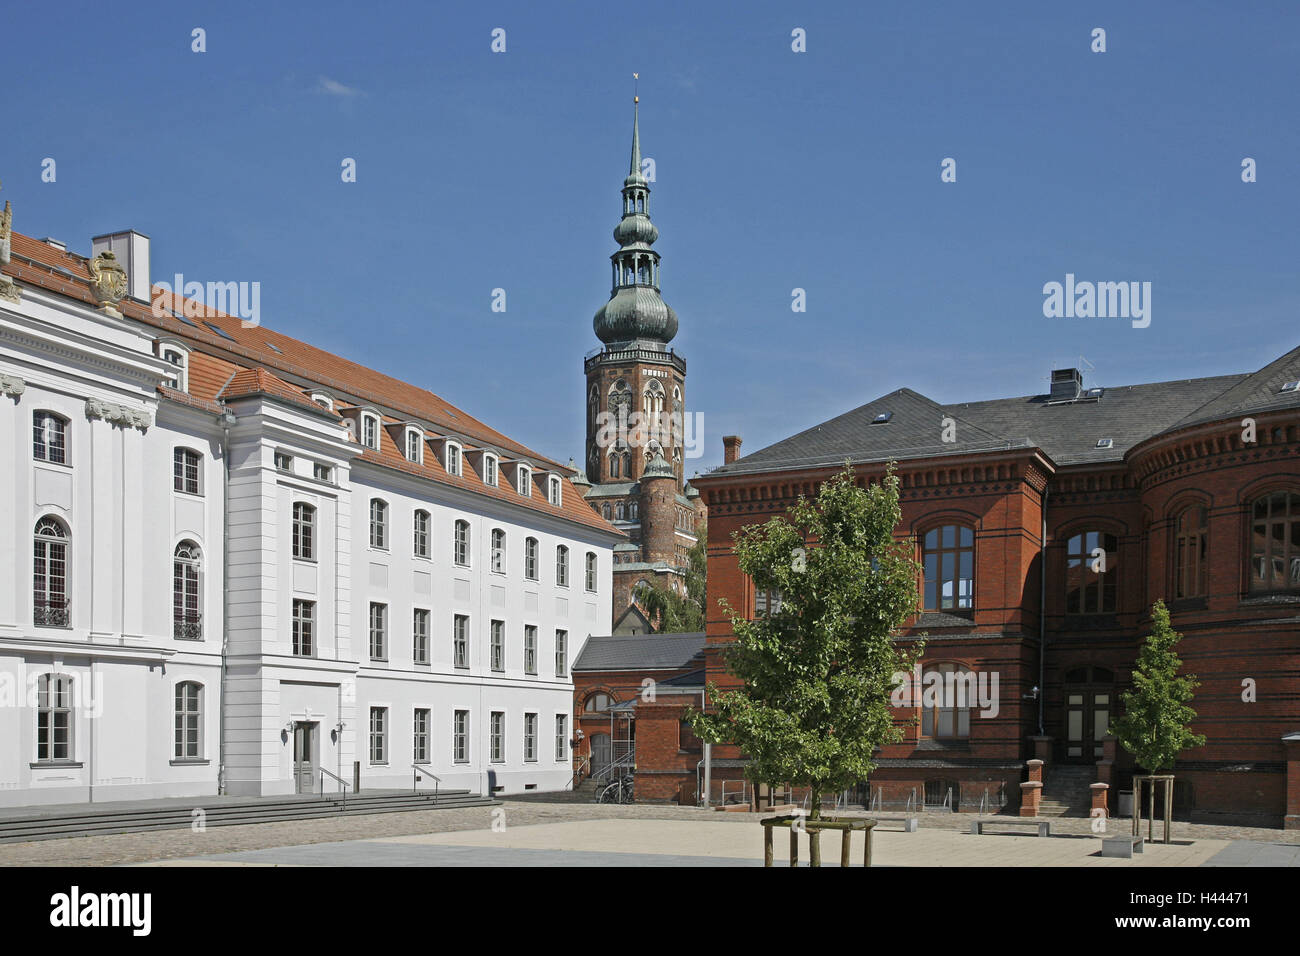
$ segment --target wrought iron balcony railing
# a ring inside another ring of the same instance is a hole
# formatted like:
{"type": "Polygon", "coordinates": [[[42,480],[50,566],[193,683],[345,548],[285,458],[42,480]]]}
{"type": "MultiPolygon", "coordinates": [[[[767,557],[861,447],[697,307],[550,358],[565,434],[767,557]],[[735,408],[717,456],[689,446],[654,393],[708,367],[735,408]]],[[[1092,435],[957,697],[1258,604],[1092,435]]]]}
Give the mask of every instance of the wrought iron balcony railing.
{"type": "Polygon", "coordinates": [[[60,627],[70,627],[70,611],[67,599],[52,599],[46,600],[36,599],[34,603],[34,622],[35,626],[60,627]]]}
{"type": "Polygon", "coordinates": [[[195,640],[202,640],[202,634],[201,615],[196,614],[174,615],[174,639],[195,640]]]}

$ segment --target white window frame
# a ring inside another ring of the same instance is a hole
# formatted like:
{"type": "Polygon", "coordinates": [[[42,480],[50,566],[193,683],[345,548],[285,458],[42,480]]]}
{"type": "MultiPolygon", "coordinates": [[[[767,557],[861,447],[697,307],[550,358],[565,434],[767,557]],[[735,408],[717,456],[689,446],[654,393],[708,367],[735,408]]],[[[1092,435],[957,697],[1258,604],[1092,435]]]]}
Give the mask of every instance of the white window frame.
{"type": "Polygon", "coordinates": [[[195,449],[179,445],[173,447],[173,492],[188,495],[202,497],[204,492],[203,473],[203,455],[195,449]],[[189,486],[191,465],[193,472],[193,491],[189,486]],[[176,487],[178,478],[182,487],[176,487]],[[181,473],[177,474],[178,465],[181,473]]]}
{"type": "Polygon", "coordinates": [[[490,668],[493,672],[500,673],[506,671],[506,621],[494,619],[490,623],[490,668]]]}
{"type": "Polygon", "coordinates": [[[420,559],[431,560],[432,516],[426,509],[416,509],[413,514],[412,522],[413,544],[413,556],[420,559]],[[423,527],[421,527],[421,518],[423,518],[423,527]]]}
{"type": "Polygon", "coordinates": [[[448,474],[460,477],[463,473],[463,448],[459,443],[447,440],[444,451],[444,466],[448,474]]]}
{"type": "Polygon", "coordinates": [[[568,650],[568,631],[564,629],[555,629],[555,661],[556,667],[555,676],[563,678],[568,676],[567,656],[568,650]]]}
{"type": "Polygon", "coordinates": [[[363,446],[379,451],[381,441],[380,437],[381,423],[379,416],[369,413],[362,413],[361,418],[361,438],[363,446]]]}
{"type": "Polygon", "coordinates": [[[63,466],[70,466],[70,445],[71,419],[49,409],[38,409],[33,412],[33,460],[63,466]],[[49,440],[50,426],[38,424],[46,421],[57,423],[60,427],[59,432],[63,442],[59,448],[63,460],[58,461],[51,457],[51,449],[56,446],[49,440]],[[38,446],[36,437],[38,427],[44,436],[38,446]]]}
{"type": "Polygon", "coordinates": [[[490,717],[489,758],[490,763],[504,763],[506,758],[506,715],[504,711],[492,711],[490,717]]]}
{"type": "Polygon", "coordinates": [[[555,714],[555,750],[554,757],[557,762],[562,762],[568,760],[568,714],[555,714]]]}
{"type": "Polygon", "coordinates": [[[471,530],[470,523],[464,519],[458,519],[454,522],[453,531],[453,563],[459,567],[471,567],[471,530]]]}
{"type": "Polygon", "coordinates": [[[557,507],[562,505],[562,483],[559,477],[554,475],[548,477],[548,499],[549,503],[557,507]]]}
{"type": "Polygon", "coordinates": [[[429,653],[430,647],[430,630],[431,610],[423,608],[414,608],[412,612],[412,660],[415,665],[428,665],[430,661],[429,653]]]}
{"type": "Polygon", "coordinates": [[[369,609],[369,647],[370,661],[388,661],[388,644],[387,640],[388,626],[388,605],[381,602],[370,602],[369,609]]]}
{"type": "Polygon", "coordinates": [[[372,706],[370,712],[369,762],[371,766],[381,765],[388,766],[388,707],[372,706]]]}
{"type": "Polygon", "coordinates": [[[310,396],[312,401],[320,405],[328,410],[332,411],[334,407],[334,402],[332,396],[325,392],[317,391],[313,391],[310,396]]]}
{"type": "Polygon", "coordinates": [[[377,498],[370,498],[369,513],[369,545],[371,549],[388,551],[388,528],[389,506],[385,499],[377,498]],[[376,517],[376,505],[380,506],[378,516],[376,517]]]}
{"type": "Polygon", "coordinates": [[[291,643],[291,652],[293,656],[316,657],[315,628],[315,602],[311,600],[294,598],[291,605],[292,620],[291,643]]]}
{"type": "Polygon", "coordinates": [[[556,587],[569,588],[570,554],[570,549],[565,545],[558,545],[556,551],[556,587]]]}
{"type": "Polygon", "coordinates": [[[499,475],[500,471],[499,462],[499,456],[489,453],[483,456],[483,477],[485,484],[495,487],[499,487],[499,475]]]}
{"type": "Polygon", "coordinates": [[[597,555],[593,552],[586,552],[584,573],[585,583],[585,590],[589,593],[596,593],[598,582],[597,578],[598,566],[598,560],[597,555]]]}
{"type": "Polygon", "coordinates": [[[453,763],[461,764],[469,762],[470,711],[466,709],[455,709],[453,713],[453,732],[452,751],[453,763]]]}
{"type": "Polygon", "coordinates": [[[538,627],[534,625],[525,625],[524,630],[523,651],[524,649],[523,666],[524,673],[529,676],[536,676],[538,672],[538,627]]]}
{"type": "Polygon", "coordinates": [[[275,450],[273,458],[273,462],[275,470],[280,473],[289,474],[294,474],[293,464],[294,456],[282,450],[275,450]]]}
{"type": "Polygon", "coordinates": [[[47,672],[38,676],[35,748],[36,762],[40,764],[62,764],[75,762],[76,698],[74,694],[73,676],[67,673],[47,672]],[[45,729],[45,757],[41,754],[40,729],[45,729]],[[55,733],[59,729],[63,730],[65,739],[60,746],[55,733]],[[55,752],[57,747],[61,754],[55,752]]]}
{"type": "Polygon", "coordinates": [[[537,750],[538,720],[538,713],[524,713],[524,763],[537,762],[538,758],[537,750]]]}
{"type": "Polygon", "coordinates": [[[176,370],[174,384],[170,386],[181,392],[188,392],[188,366],[190,354],[190,349],[172,340],[160,340],[158,356],[176,370]],[[179,357],[180,362],[172,362],[168,357],[169,352],[179,357]]]}
{"type": "Polygon", "coordinates": [[[540,543],[536,537],[526,537],[525,544],[524,576],[526,580],[537,582],[539,578],[539,565],[540,543]]]}
{"type": "Polygon", "coordinates": [[[333,483],[333,467],[327,464],[319,462],[313,462],[313,479],[328,483],[333,483]]]}
{"type": "Polygon", "coordinates": [[[452,663],[455,670],[466,670],[470,668],[469,655],[469,639],[470,619],[468,615],[462,614],[453,614],[453,648],[452,663]]]}
{"type": "Polygon", "coordinates": [[[423,434],[421,430],[409,425],[405,430],[405,445],[404,452],[407,459],[414,463],[423,464],[423,434]]]}
{"type": "Polygon", "coordinates": [[[490,570],[495,574],[506,574],[507,558],[506,552],[507,536],[503,528],[493,528],[490,535],[490,570]]]}
{"type": "Polygon", "coordinates": [[[291,507],[291,553],[294,560],[316,562],[315,538],[317,508],[307,501],[293,501],[291,507]]]}
{"type": "Polygon", "coordinates": [[[178,762],[198,762],[204,760],[204,723],[203,719],[204,703],[204,685],[191,679],[177,682],[174,688],[174,734],[173,761],[178,762]],[[192,701],[186,690],[192,688],[194,692],[192,701]]]}
{"type": "Polygon", "coordinates": [[[532,469],[527,465],[520,465],[517,470],[516,481],[516,489],[519,494],[526,497],[531,497],[532,483],[532,469]]]}
{"type": "Polygon", "coordinates": [[[430,708],[413,708],[412,735],[412,764],[430,764],[429,738],[432,715],[430,708]]]}

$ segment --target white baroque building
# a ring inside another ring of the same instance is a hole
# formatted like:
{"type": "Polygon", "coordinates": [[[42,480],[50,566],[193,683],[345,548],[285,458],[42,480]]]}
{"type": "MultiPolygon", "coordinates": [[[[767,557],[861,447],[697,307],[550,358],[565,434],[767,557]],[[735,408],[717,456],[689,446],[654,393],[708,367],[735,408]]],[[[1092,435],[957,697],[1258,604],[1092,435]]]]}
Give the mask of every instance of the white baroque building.
{"type": "Polygon", "coordinates": [[[593,511],[569,482],[572,470],[527,449],[434,395],[268,329],[251,326],[150,285],[148,239],[134,232],[98,237],[90,259],[10,231],[7,208],[0,233],[0,805],[216,794],[259,795],[335,790],[358,771],[363,789],[420,785],[480,791],[558,790],[570,784],[573,693],[570,666],[588,636],[611,620],[613,547],[625,537],[593,511]]]}

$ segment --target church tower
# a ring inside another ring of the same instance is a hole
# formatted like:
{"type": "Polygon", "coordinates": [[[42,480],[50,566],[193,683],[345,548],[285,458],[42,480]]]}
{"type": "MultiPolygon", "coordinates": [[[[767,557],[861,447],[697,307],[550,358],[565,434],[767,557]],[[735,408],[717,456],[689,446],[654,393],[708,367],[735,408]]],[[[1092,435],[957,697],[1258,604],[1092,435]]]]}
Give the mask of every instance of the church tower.
{"type": "Polygon", "coordinates": [[[639,97],[635,99],[630,167],[622,188],[622,213],[612,235],[620,248],[611,255],[612,288],[609,301],[596,312],[592,325],[603,346],[586,356],[586,497],[593,508],[629,534],[629,542],[615,550],[614,632],[632,603],[632,589],[641,580],[679,588],[686,553],[695,543],[695,527],[704,510],[698,494],[685,480],[684,446],[686,362],[668,346],[678,331],[678,317],[660,296],[660,255],[652,248],[660,235],[650,216],[650,185],[644,174],[639,135],[639,97]]]}

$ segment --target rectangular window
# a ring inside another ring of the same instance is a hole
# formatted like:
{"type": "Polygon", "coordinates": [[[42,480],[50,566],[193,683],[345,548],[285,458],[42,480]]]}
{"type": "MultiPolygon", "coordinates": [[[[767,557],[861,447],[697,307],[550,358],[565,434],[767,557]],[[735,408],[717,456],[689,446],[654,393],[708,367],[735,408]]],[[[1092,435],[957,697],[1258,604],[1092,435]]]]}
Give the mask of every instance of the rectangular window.
{"type": "Polygon", "coordinates": [[[314,602],[295,599],[293,603],[292,634],[293,654],[297,656],[314,657],[314,602]]]}
{"type": "Polygon", "coordinates": [[[453,661],[456,668],[465,669],[469,668],[468,655],[468,638],[469,618],[464,615],[455,615],[453,631],[453,661]]]}
{"type": "Polygon", "coordinates": [[[276,452],[274,455],[274,463],[276,470],[288,473],[292,473],[292,456],[282,452],[276,452]]]}
{"type": "Polygon", "coordinates": [[[414,512],[413,530],[414,540],[413,545],[415,557],[430,558],[430,514],[422,509],[414,512]]]}
{"type": "Polygon", "coordinates": [[[568,673],[567,662],[567,630],[556,630],[555,635],[555,676],[560,677],[566,677],[568,673]]]}
{"type": "Polygon", "coordinates": [[[387,708],[373,706],[370,710],[370,764],[387,764],[387,708]]]}
{"type": "Polygon", "coordinates": [[[493,486],[498,486],[498,462],[496,457],[490,455],[485,457],[484,462],[484,479],[486,484],[493,486]]]}
{"type": "Polygon", "coordinates": [[[491,623],[491,669],[496,672],[503,672],[505,668],[505,622],[494,619],[491,623]]]}
{"type": "Polygon", "coordinates": [[[33,417],[33,453],[35,459],[60,464],[67,464],[66,430],[67,420],[48,412],[36,412],[33,417]]]}
{"type": "Polygon", "coordinates": [[[372,660],[386,660],[387,605],[373,602],[370,605],[370,656],[372,660]]]}
{"type": "Polygon", "coordinates": [[[178,448],[174,450],[174,491],[195,495],[200,494],[200,456],[190,449],[178,448]]]}
{"type": "Polygon", "coordinates": [[[457,763],[468,763],[469,710],[456,710],[454,714],[453,729],[453,760],[457,763]]]}
{"type": "Polygon", "coordinates": [[[332,482],[332,470],[331,466],[320,463],[314,463],[313,468],[313,473],[316,480],[327,482],[332,482]]]}
{"type": "Polygon", "coordinates": [[[505,713],[497,711],[491,713],[490,734],[490,761],[495,762],[503,762],[505,758],[505,713]]]}
{"type": "Polygon", "coordinates": [[[414,430],[407,431],[407,456],[408,460],[418,463],[422,462],[421,447],[421,437],[420,433],[414,430]]]}
{"type": "Polygon", "coordinates": [[[539,545],[537,539],[531,537],[526,539],[525,570],[525,578],[533,581],[537,581],[539,576],[538,567],[539,545]]]}
{"type": "Polygon", "coordinates": [[[38,678],[37,713],[37,760],[43,762],[72,760],[71,734],[72,730],[72,678],[66,675],[46,674],[38,678]]]}
{"type": "Polygon", "coordinates": [[[413,717],[413,763],[429,763],[429,739],[430,711],[426,709],[415,709],[413,717]]]}
{"type": "Polygon", "coordinates": [[[555,717],[555,746],[554,753],[556,761],[565,761],[568,755],[567,750],[568,739],[567,728],[567,715],[558,713],[555,717]]]}
{"type": "Polygon", "coordinates": [[[597,589],[597,556],[593,553],[587,553],[585,561],[585,587],[588,592],[595,592],[597,589]]]}
{"type": "Polygon", "coordinates": [[[314,527],[315,509],[311,506],[301,502],[294,502],[292,509],[292,554],[295,559],[306,560],[314,560],[314,527]]]}
{"type": "Polygon", "coordinates": [[[425,609],[414,609],[413,614],[413,663],[418,664],[429,664],[429,626],[430,612],[425,609]]]}
{"type": "Polygon", "coordinates": [[[548,499],[550,504],[558,506],[561,504],[561,483],[559,478],[555,477],[550,477],[548,481],[548,499]]]}
{"type": "Polygon", "coordinates": [[[526,496],[531,496],[531,472],[529,468],[522,466],[518,469],[517,478],[517,490],[519,494],[526,496]]]}
{"type": "Polygon", "coordinates": [[[569,549],[565,546],[558,546],[556,552],[556,585],[560,587],[568,587],[569,562],[569,549]]]}
{"type": "Polygon", "coordinates": [[[468,566],[470,549],[470,528],[468,522],[461,520],[457,520],[454,527],[454,544],[453,555],[454,563],[459,566],[468,566]]]}
{"type": "Polygon", "coordinates": [[[526,674],[535,675],[537,671],[537,626],[527,625],[524,630],[524,670],[526,674]]]}
{"type": "Polygon", "coordinates": [[[183,682],[176,685],[175,696],[175,741],[174,755],[176,760],[189,760],[200,759],[202,755],[200,738],[201,718],[201,686],[193,682],[183,682]]]}
{"type": "Polygon", "coordinates": [[[363,416],[363,443],[368,447],[372,449],[378,449],[378,420],[371,416],[363,416]]]}
{"type": "Polygon", "coordinates": [[[537,762],[537,745],[538,715],[534,713],[524,714],[524,761],[529,762],[537,762]]]}
{"type": "Polygon", "coordinates": [[[448,444],[446,447],[446,464],[448,473],[455,476],[461,476],[462,472],[461,467],[461,450],[459,446],[454,444],[448,444]]]}

